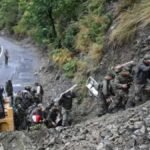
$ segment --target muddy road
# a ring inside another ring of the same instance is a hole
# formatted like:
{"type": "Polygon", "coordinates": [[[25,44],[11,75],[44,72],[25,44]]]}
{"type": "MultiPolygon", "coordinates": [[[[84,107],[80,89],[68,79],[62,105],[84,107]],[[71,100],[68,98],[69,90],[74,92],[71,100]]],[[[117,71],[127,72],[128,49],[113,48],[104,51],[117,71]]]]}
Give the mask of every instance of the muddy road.
{"type": "Polygon", "coordinates": [[[7,49],[9,53],[9,55],[8,66],[5,66],[4,56],[4,52],[2,51],[1,50],[0,61],[0,85],[2,85],[4,86],[7,80],[11,79],[13,83],[14,89],[16,91],[23,88],[24,86],[33,84],[34,82],[38,80],[38,76],[34,73],[38,70],[40,64],[38,56],[38,54],[35,48],[33,48],[26,43],[25,45],[25,43],[17,42],[8,38],[0,37],[0,45],[3,46],[4,50],[7,49]]]}

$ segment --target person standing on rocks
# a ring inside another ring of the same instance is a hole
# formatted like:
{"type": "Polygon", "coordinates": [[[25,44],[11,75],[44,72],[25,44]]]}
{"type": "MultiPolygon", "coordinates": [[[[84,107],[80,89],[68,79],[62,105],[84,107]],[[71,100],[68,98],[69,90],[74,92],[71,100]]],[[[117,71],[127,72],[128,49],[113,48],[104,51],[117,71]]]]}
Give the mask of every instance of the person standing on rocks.
{"type": "Polygon", "coordinates": [[[140,101],[142,101],[142,94],[145,87],[148,82],[149,79],[150,81],[150,54],[148,55],[149,54],[145,55],[142,63],[138,66],[137,71],[135,75],[135,88],[134,86],[135,94],[135,101],[136,103],[140,101]]]}
{"type": "Polygon", "coordinates": [[[98,111],[98,115],[97,113],[98,117],[99,117],[103,115],[108,112],[108,106],[111,100],[111,96],[114,95],[113,88],[113,81],[114,77],[115,77],[113,73],[109,73],[104,77],[104,81],[103,79],[101,86],[100,84],[99,96],[97,100],[98,111]]]}
{"type": "Polygon", "coordinates": [[[133,80],[132,76],[129,71],[125,68],[123,68],[117,72],[116,71],[116,75],[114,81],[114,91],[115,95],[112,102],[109,106],[109,111],[114,111],[116,109],[121,108],[119,107],[125,108],[125,104],[127,103],[128,99],[128,92],[131,84],[133,80]]]}
{"type": "Polygon", "coordinates": [[[62,116],[62,126],[66,126],[70,125],[71,118],[71,114],[72,104],[73,98],[77,97],[76,96],[74,92],[73,91],[69,91],[66,93],[64,93],[59,101],[59,104],[62,108],[62,112],[61,110],[62,116]]]}
{"type": "Polygon", "coordinates": [[[7,49],[5,49],[4,54],[5,62],[5,66],[9,66],[8,65],[9,54],[7,49]]]}

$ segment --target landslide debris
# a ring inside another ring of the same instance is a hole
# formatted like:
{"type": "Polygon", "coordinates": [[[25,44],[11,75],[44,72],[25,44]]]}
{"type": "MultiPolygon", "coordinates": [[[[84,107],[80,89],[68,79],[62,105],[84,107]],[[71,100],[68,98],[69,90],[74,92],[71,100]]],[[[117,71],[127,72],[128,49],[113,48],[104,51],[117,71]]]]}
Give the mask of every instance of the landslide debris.
{"type": "Polygon", "coordinates": [[[123,111],[119,111],[118,113],[112,114],[107,114],[99,118],[94,118],[71,127],[58,127],[55,129],[47,129],[43,127],[39,130],[28,132],[24,132],[4,133],[0,135],[0,142],[4,149],[14,150],[58,150],[56,149],[63,150],[80,150],[78,149],[85,150],[149,150],[150,144],[150,103],[149,101],[144,104],[134,108],[123,111]]]}

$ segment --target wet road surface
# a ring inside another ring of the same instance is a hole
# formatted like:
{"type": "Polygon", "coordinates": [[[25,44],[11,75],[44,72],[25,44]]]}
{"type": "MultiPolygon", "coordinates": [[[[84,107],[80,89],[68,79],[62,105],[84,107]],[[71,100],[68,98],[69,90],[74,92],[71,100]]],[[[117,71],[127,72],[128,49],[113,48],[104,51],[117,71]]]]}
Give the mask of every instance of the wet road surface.
{"type": "Polygon", "coordinates": [[[39,63],[38,56],[34,49],[28,47],[27,49],[16,42],[6,38],[0,37],[0,45],[1,45],[6,49],[8,50],[9,54],[8,66],[5,66],[4,56],[2,52],[2,56],[0,58],[0,85],[2,85],[4,86],[7,80],[11,79],[14,87],[14,90],[17,91],[27,85],[32,85],[36,80],[37,82],[38,78],[35,74],[39,66],[39,63]]]}

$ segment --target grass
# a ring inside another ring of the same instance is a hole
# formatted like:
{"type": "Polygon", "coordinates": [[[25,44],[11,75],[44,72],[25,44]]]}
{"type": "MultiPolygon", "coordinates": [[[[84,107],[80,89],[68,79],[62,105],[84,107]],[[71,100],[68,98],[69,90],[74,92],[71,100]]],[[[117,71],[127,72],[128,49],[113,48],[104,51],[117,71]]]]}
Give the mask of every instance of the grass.
{"type": "Polygon", "coordinates": [[[49,56],[56,64],[57,62],[57,64],[61,69],[63,66],[63,65],[72,60],[72,53],[66,49],[55,49],[52,51],[50,51],[49,56]]]}
{"type": "Polygon", "coordinates": [[[93,63],[98,64],[100,61],[102,57],[103,46],[96,43],[93,43],[90,48],[89,55],[93,62],[93,63]]]}
{"type": "Polygon", "coordinates": [[[128,9],[127,11],[123,12],[119,15],[117,24],[118,24],[112,32],[110,36],[110,43],[115,43],[117,45],[121,45],[126,43],[133,39],[135,35],[137,30],[141,27],[143,28],[150,24],[150,1],[148,0],[142,0],[141,2],[137,3],[136,2],[132,8],[133,9],[128,9]]]}

